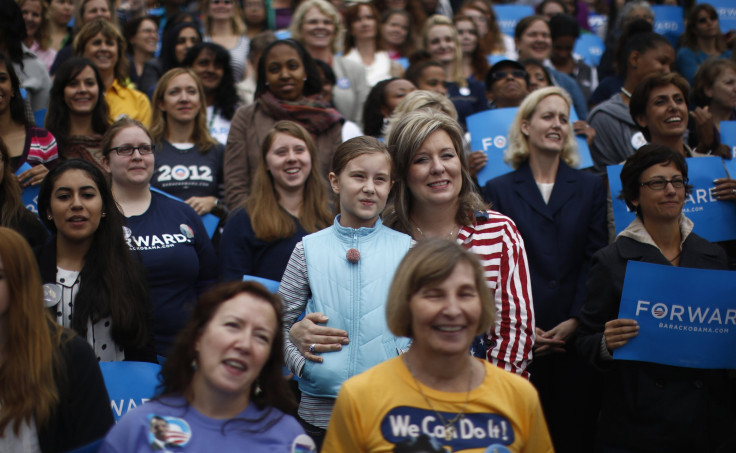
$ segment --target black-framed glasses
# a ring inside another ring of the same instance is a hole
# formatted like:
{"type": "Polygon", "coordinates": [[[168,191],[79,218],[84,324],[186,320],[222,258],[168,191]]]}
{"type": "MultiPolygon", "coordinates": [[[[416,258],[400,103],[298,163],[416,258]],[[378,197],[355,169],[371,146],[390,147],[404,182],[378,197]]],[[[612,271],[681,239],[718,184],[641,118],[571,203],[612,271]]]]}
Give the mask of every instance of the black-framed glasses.
{"type": "Polygon", "coordinates": [[[124,157],[132,156],[137,149],[141,155],[151,154],[155,151],[155,146],[151,144],[142,144],[138,146],[126,145],[109,149],[110,152],[114,151],[118,156],[126,156],[124,157]]]}
{"type": "Polygon", "coordinates": [[[492,73],[492,78],[495,80],[501,80],[507,78],[509,74],[516,78],[526,78],[527,72],[522,70],[518,70],[506,71],[507,70],[497,71],[492,73]]]}
{"type": "Polygon", "coordinates": [[[677,177],[669,180],[662,178],[658,178],[645,182],[641,183],[640,186],[648,186],[652,190],[659,191],[664,189],[668,183],[672,184],[673,188],[678,189],[684,188],[688,181],[689,180],[677,177]]]}

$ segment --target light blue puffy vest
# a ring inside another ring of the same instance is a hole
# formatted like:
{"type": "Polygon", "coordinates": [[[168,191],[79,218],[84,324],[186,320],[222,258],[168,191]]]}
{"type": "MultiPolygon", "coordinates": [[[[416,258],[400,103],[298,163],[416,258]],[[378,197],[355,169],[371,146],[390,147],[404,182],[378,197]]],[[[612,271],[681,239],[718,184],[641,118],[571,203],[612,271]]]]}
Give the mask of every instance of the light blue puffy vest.
{"type": "Polygon", "coordinates": [[[303,243],[311,296],[307,304],[306,313],[323,312],[329,319],[326,326],[347,330],[350,342],[339,351],[322,354],[323,363],[307,361],[299,384],[301,391],[312,396],[336,398],[341,385],[345,380],[397,355],[408,346],[410,339],[393,336],[387,327],[385,309],[389,287],[400,262],[411,246],[411,237],[384,226],[379,218],[373,228],[354,229],[340,226],[338,215],[332,227],[304,237],[303,243]],[[347,261],[346,254],[351,247],[360,251],[360,259],[355,265],[347,261]]]}

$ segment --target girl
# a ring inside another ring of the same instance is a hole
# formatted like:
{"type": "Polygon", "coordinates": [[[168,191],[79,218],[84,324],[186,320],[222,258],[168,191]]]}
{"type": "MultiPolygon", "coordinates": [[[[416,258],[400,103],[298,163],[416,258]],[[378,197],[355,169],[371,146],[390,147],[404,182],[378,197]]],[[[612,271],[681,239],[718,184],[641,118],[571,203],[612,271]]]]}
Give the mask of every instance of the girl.
{"type": "Polygon", "coordinates": [[[298,413],[308,434],[321,444],[339,388],[346,379],[399,354],[408,344],[408,340],[395,338],[388,330],[384,314],[388,287],[399,263],[411,245],[411,237],[384,227],[379,216],[385,206],[391,186],[392,162],[386,146],[374,138],[362,136],[351,139],[339,146],[334,156],[332,171],[328,176],[340,210],[332,227],[304,237],[296,246],[283,275],[279,292],[285,304],[284,316],[285,332],[289,331],[297,318],[305,309],[310,321],[325,323],[336,336],[341,337],[341,344],[309,344],[306,335],[295,335],[297,344],[287,339],[285,350],[287,365],[300,378],[301,400],[298,413]]]}
{"type": "Polygon", "coordinates": [[[254,176],[252,195],[243,205],[229,216],[220,243],[220,277],[224,280],[240,280],[245,274],[280,281],[294,247],[306,234],[315,232],[329,225],[331,218],[327,205],[327,194],[324,180],[319,173],[315,142],[307,131],[297,123],[289,121],[279,121],[266,135],[262,148],[260,164],[254,176]]]}
{"type": "Polygon", "coordinates": [[[153,186],[184,200],[200,215],[208,213],[224,214],[219,200],[223,182],[223,160],[224,146],[211,137],[207,127],[203,88],[197,76],[188,69],[174,68],[166,73],[160,80],[154,92],[153,101],[155,106],[151,133],[157,145],[157,151],[155,175],[151,181],[153,186]]]}
{"type": "Polygon", "coordinates": [[[98,361],[118,361],[122,360],[155,361],[151,331],[151,310],[143,270],[130,254],[123,232],[123,219],[102,172],[90,163],[79,159],[74,159],[63,163],[50,172],[43,182],[38,198],[39,211],[47,227],[53,234],[52,240],[36,251],[43,281],[55,289],[58,296],[51,310],[60,325],[72,329],[88,341],[94,349],[98,361]]]}

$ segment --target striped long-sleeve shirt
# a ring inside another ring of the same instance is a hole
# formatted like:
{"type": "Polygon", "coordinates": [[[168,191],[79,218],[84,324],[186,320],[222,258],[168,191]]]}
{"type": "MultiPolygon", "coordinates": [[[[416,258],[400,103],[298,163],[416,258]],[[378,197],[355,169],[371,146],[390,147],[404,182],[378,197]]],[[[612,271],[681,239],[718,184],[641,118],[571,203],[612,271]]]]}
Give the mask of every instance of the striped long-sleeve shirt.
{"type": "Polygon", "coordinates": [[[457,239],[463,246],[474,253],[483,265],[489,288],[495,291],[494,296],[497,311],[495,323],[488,333],[489,340],[486,358],[495,365],[528,378],[527,367],[531,360],[535,326],[531,285],[526,254],[523,240],[514,223],[510,218],[494,211],[476,212],[476,224],[466,225],[460,229],[457,239]]]}

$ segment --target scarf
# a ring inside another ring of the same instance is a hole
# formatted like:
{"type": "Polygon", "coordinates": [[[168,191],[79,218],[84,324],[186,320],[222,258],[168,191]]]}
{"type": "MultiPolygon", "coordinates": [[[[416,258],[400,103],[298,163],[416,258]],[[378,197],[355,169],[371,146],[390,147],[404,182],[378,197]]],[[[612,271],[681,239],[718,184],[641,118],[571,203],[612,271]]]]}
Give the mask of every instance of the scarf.
{"type": "Polygon", "coordinates": [[[327,130],[336,123],[343,123],[344,119],[340,113],[328,104],[318,95],[306,96],[297,101],[287,101],[278,99],[270,92],[266,92],[259,97],[259,101],[267,114],[276,120],[288,120],[297,122],[303,126],[312,134],[316,136],[327,130]]]}

